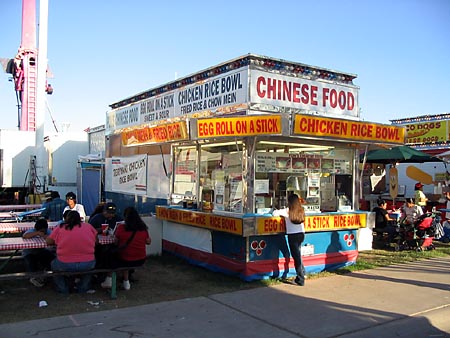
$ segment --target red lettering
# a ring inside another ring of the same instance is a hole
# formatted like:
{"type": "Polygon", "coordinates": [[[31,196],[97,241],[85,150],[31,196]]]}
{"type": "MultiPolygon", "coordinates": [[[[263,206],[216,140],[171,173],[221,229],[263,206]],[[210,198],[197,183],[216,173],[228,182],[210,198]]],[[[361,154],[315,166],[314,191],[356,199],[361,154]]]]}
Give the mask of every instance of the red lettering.
{"type": "Polygon", "coordinates": [[[302,98],[301,100],[303,104],[308,104],[309,102],[309,96],[308,89],[309,89],[307,84],[302,84],[301,87],[302,98]]]}
{"type": "Polygon", "coordinates": [[[257,94],[260,98],[264,98],[266,94],[266,91],[261,88],[264,86],[265,86],[265,78],[261,76],[259,77],[258,77],[256,85],[257,94]]]}
{"type": "Polygon", "coordinates": [[[318,105],[317,97],[317,93],[318,87],[316,86],[311,86],[311,104],[314,105],[318,105]]]}
{"type": "Polygon", "coordinates": [[[347,95],[348,93],[347,104],[347,110],[351,110],[350,111],[354,109],[355,101],[355,100],[354,96],[352,92],[348,92],[347,95]]]}
{"type": "Polygon", "coordinates": [[[338,91],[335,89],[323,88],[322,95],[322,106],[325,107],[328,105],[332,108],[338,108],[342,110],[346,110],[350,111],[354,109],[355,105],[355,99],[353,93],[349,92],[342,91],[338,91]]]}
{"type": "Polygon", "coordinates": [[[300,101],[300,84],[298,83],[293,83],[293,93],[292,102],[299,103],[300,101]]]}
{"type": "Polygon", "coordinates": [[[264,221],[264,231],[267,232],[275,232],[282,231],[280,222],[276,219],[269,219],[264,221]]]}

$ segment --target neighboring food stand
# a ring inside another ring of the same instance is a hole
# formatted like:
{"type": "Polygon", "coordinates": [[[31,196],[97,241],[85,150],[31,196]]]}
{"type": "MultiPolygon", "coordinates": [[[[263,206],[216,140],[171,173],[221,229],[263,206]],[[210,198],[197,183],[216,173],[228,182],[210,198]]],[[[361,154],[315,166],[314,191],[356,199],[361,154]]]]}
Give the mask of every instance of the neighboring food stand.
{"type": "Polygon", "coordinates": [[[380,196],[387,201],[389,209],[393,203],[397,209],[404,204],[405,198],[414,197],[414,186],[418,181],[424,185],[423,190],[428,199],[427,210],[431,211],[433,207],[437,209],[446,208],[446,200],[444,194],[450,183],[450,176],[447,162],[450,158],[448,151],[450,144],[450,114],[444,112],[443,114],[427,115],[391,120],[392,125],[406,127],[406,146],[424,153],[430,157],[408,162],[395,164],[398,174],[398,182],[399,190],[398,195],[394,199],[389,195],[390,171],[394,162],[379,161],[379,163],[367,163],[363,172],[363,197],[366,202],[366,209],[372,208],[380,196]]]}
{"type": "MultiPolygon", "coordinates": [[[[236,275],[245,280],[289,276],[294,270],[285,239],[283,218],[271,216],[271,209],[285,207],[288,194],[297,193],[303,201],[307,214],[305,224],[307,233],[302,252],[307,272],[316,272],[352,264],[356,261],[361,230],[373,225],[372,213],[357,210],[360,196],[359,149],[369,144],[399,145],[404,143],[405,131],[403,127],[360,121],[357,88],[353,83],[354,75],[288,61],[248,54],[113,104],[108,116],[107,133],[107,153],[112,167],[114,158],[142,154],[170,155],[170,163],[163,162],[170,181],[167,203],[156,206],[156,216],[162,223],[163,249],[185,258],[191,262],[214,270],[236,275]]],[[[130,174],[123,169],[125,182],[130,174]]],[[[155,174],[147,170],[148,179],[155,174]]]]}

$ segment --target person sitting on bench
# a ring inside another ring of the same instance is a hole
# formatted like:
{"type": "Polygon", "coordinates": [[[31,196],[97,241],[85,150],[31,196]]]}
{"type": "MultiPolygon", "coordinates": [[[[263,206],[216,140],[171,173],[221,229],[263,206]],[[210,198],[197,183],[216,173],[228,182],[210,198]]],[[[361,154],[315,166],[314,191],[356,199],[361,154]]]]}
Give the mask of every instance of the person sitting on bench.
{"type": "MultiPolygon", "coordinates": [[[[151,239],[149,235],[147,226],[134,207],[127,207],[124,211],[124,223],[119,223],[115,232],[115,236],[117,240],[117,251],[113,260],[111,260],[111,268],[122,267],[135,267],[143,265],[146,259],[146,245],[151,245],[151,239]]],[[[130,289],[129,272],[127,269],[123,274],[123,287],[126,291],[130,289]]],[[[109,275],[101,285],[104,288],[111,288],[112,284],[112,280],[109,275]]]]}
{"type": "MultiPolygon", "coordinates": [[[[53,271],[66,271],[70,272],[94,270],[96,262],[94,253],[97,240],[97,232],[90,224],[82,222],[80,215],[77,211],[73,210],[67,214],[67,220],[52,231],[51,235],[45,239],[49,245],[56,245],[56,251],[57,257],[52,261],[51,266],[53,271]]],[[[54,276],[54,280],[56,285],[57,291],[65,294],[69,293],[69,285],[65,276],[54,276]]],[[[77,288],[79,293],[84,293],[88,291],[90,286],[91,274],[81,274],[77,288]]]]}
{"type": "Polygon", "coordinates": [[[377,239],[382,241],[383,237],[383,233],[388,233],[387,244],[392,242],[394,238],[397,233],[397,228],[391,224],[397,220],[390,217],[386,209],[387,205],[386,201],[380,198],[377,202],[377,207],[373,208],[372,212],[375,212],[375,232],[377,232],[377,239]]]}
{"type": "MultiPolygon", "coordinates": [[[[54,253],[54,249],[50,247],[51,248],[45,248],[23,249],[22,255],[24,258],[25,265],[27,272],[36,272],[44,269],[48,271],[51,269],[51,262],[55,257],[54,253]]],[[[45,239],[47,236],[51,234],[51,230],[48,227],[48,223],[46,219],[43,218],[36,221],[34,229],[30,229],[25,232],[22,237],[26,239],[28,238],[41,237],[45,239]]],[[[38,278],[30,278],[30,283],[37,287],[43,287],[45,280],[38,278]]]]}

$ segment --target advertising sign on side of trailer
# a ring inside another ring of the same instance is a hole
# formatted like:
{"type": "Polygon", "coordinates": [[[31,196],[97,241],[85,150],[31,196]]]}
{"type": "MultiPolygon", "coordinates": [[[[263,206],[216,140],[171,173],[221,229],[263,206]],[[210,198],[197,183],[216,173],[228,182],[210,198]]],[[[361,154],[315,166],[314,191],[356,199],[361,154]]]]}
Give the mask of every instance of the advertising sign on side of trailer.
{"type": "Polygon", "coordinates": [[[147,190],[147,155],[137,155],[139,156],[125,157],[116,157],[111,159],[111,168],[106,167],[106,171],[111,174],[112,191],[129,193],[139,195],[145,195],[147,190]]]}

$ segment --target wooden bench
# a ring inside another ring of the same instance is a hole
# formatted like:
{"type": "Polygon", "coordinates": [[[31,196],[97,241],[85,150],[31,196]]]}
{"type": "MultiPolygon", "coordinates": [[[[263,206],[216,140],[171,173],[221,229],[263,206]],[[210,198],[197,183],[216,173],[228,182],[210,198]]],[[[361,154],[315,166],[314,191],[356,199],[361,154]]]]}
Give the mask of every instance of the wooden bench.
{"type": "Polygon", "coordinates": [[[9,280],[14,280],[36,278],[45,278],[57,276],[72,276],[88,274],[106,274],[111,273],[112,282],[111,291],[111,299],[117,299],[117,272],[129,270],[134,270],[144,267],[142,266],[138,266],[136,267],[120,267],[112,269],[103,268],[99,268],[85,271],[51,271],[29,272],[22,272],[14,273],[0,274],[0,281],[9,280]]]}

